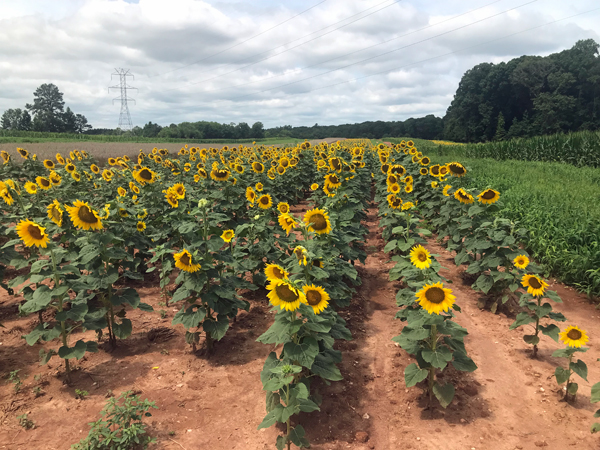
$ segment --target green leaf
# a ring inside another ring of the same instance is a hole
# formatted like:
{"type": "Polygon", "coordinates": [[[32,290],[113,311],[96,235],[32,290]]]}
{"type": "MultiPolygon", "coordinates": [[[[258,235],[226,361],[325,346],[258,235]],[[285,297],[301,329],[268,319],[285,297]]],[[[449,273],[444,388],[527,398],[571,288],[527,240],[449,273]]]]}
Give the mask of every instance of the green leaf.
{"type": "Polygon", "coordinates": [[[338,381],[343,379],[339,370],[331,358],[320,353],[316,357],[314,362],[310,369],[312,373],[319,376],[324,379],[332,381],[338,381]]]}
{"type": "Polygon", "coordinates": [[[536,321],[526,312],[522,312],[517,315],[515,322],[514,323],[510,325],[509,329],[512,330],[520,326],[522,326],[536,321]]]}
{"type": "Polygon", "coordinates": [[[83,357],[87,349],[87,344],[82,340],[78,340],[74,346],[75,347],[62,346],[59,348],[58,353],[59,357],[66,359],[71,359],[75,358],[79,360],[83,357]]]}
{"type": "Polygon", "coordinates": [[[291,429],[289,434],[289,438],[296,446],[301,447],[309,447],[309,441],[305,437],[305,430],[301,425],[297,425],[295,428],[291,429]]]}
{"type": "Polygon", "coordinates": [[[560,331],[559,327],[554,324],[551,324],[547,326],[540,326],[540,329],[544,335],[546,335],[552,338],[555,342],[559,342],[559,335],[560,331]]]}
{"type": "Polygon", "coordinates": [[[258,427],[257,430],[263,429],[264,428],[268,428],[277,423],[276,414],[276,410],[272,410],[266,415],[261,423],[258,427]]]}
{"type": "Polygon", "coordinates": [[[131,335],[132,331],[132,323],[130,319],[122,318],[120,324],[116,322],[113,322],[113,332],[116,337],[120,339],[126,339],[131,335]]]}
{"type": "Polygon", "coordinates": [[[571,362],[570,365],[570,369],[577,374],[586,381],[587,381],[588,370],[587,366],[584,361],[580,360],[577,360],[577,362],[571,362]]]}
{"type": "Polygon", "coordinates": [[[181,301],[185,299],[191,295],[190,291],[184,286],[182,286],[177,289],[171,300],[171,303],[175,303],[181,301]]]}
{"type": "Polygon", "coordinates": [[[274,409],[277,405],[281,404],[281,401],[280,396],[278,392],[267,391],[266,396],[266,411],[267,413],[274,409]]]}
{"type": "Polygon", "coordinates": [[[420,340],[425,339],[430,336],[430,331],[426,329],[421,327],[417,328],[411,328],[410,326],[406,326],[402,329],[401,334],[404,338],[412,340],[420,340]]]}
{"type": "Polygon", "coordinates": [[[304,412],[308,412],[319,411],[320,409],[316,403],[309,399],[303,399],[299,398],[298,401],[300,411],[304,412]]]}
{"type": "Polygon", "coordinates": [[[569,385],[568,390],[567,388],[568,393],[574,396],[577,393],[578,389],[578,384],[573,382],[572,381],[569,385]]]}
{"type": "Polygon", "coordinates": [[[477,366],[470,357],[463,353],[458,351],[453,354],[454,358],[452,364],[457,370],[467,372],[471,372],[475,371],[478,367],[477,366]]]}
{"type": "Polygon", "coordinates": [[[78,303],[76,304],[71,304],[71,309],[67,311],[63,311],[56,314],[55,319],[58,321],[65,321],[68,319],[75,321],[82,321],[88,311],[88,307],[87,303],[78,303]]]}
{"type": "Polygon", "coordinates": [[[538,344],[540,340],[538,336],[534,335],[524,335],[523,338],[524,341],[528,344],[532,345],[536,345],[538,344]]]}
{"type": "Polygon", "coordinates": [[[534,311],[537,317],[541,319],[541,318],[546,317],[552,310],[551,304],[547,303],[547,302],[537,307],[534,310],[534,311]]]}
{"type": "Polygon", "coordinates": [[[563,303],[562,300],[558,294],[554,291],[551,291],[549,290],[544,293],[544,296],[556,302],[557,303],[563,303]]]}
{"type": "Polygon", "coordinates": [[[485,274],[481,274],[477,280],[474,285],[486,294],[488,293],[493,286],[494,282],[493,277],[490,277],[492,276],[485,274]]]}
{"type": "Polygon", "coordinates": [[[222,314],[219,314],[216,320],[208,318],[204,320],[203,324],[203,328],[205,332],[210,333],[212,338],[218,341],[222,339],[226,333],[229,327],[229,320],[227,316],[222,314]]]}
{"type": "Polygon", "coordinates": [[[421,353],[422,358],[427,362],[431,364],[433,367],[438,368],[443,370],[446,366],[448,362],[452,361],[452,353],[448,347],[443,346],[435,349],[435,350],[428,349],[424,349],[421,353]]]}
{"type": "Polygon", "coordinates": [[[420,347],[420,345],[418,341],[408,339],[401,335],[399,335],[392,338],[392,340],[400,345],[404,350],[410,354],[416,354],[420,347]]]}
{"type": "Polygon", "coordinates": [[[130,305],[133,308],[137,308],[140,303],[140,298],[139,294],[135,289],[131,288],[127,288],[117,293],[119,294],[111,296],[111,303],[115,306],[126,304],[130,305]]]}
{"type": "Polygon", "coordinates": [[[56,338],[60,336],[61,330],[58,324],[55,328],[47,329],[48,324],[39,324],[27,335],[23,336],[27,343],[27,344],[31,346],[38,342],[38,340],[49,341],[56,338]]]}
{"type": "Polygon", "coordinates": [[[595,433],[599,431],[600,431],[600,423],[594,423],[591,428],[591,433],[595,433]]]}
{"type": "Polygon", "coordinates": [[[281,436],[277,436],[276,443],[276,449],[279,450],[285,450],[285,449],[287,445],[287,436],[283,436],[279,435],[281,436]]]}
{"type": "Polygon", "coordinates": [[[309,369],[313,365],[315,358],[319,352],[319,345],[317,340],[313,337],[310,336],[303,339],[302,343],[298,344],[293,342],[289,342],[284,345],[283,351],[286,357],[309,369]]]}
{"type": "Polygon", "coordinates": [[[436,382],[433,387],[433,392],[436,397],[439,401],[442,407],[445,408],[452,402],[455,392],[454,386],[450,383],[446,383],[445,385],[441,385],[436,382]]]}
{"type": "Polygon", "coordinates": [[[429,372],[425,369],[420,369],[414,362],[406,367],[404,374],[406,387],[412,387],[427,378],[429,372]]]}
{"type": "Polygon", "coordinates": [[[206,311],[204,306],[193,305],[187,308],[183,308],[175,314],[174,319],[173,317],[172,325],[181,324],[187,329],[198,327],[204,319],[206,315],[206,311]]]}
{"type": "Polygon", "coordinates": [[[591,403],[595,403],[600,402],[600,381],[592,386],[591,393],[590,401],[591,403]]]}
{"type": "Polygon", "coordinates": [[[569,376],[569,372],[568,370],[564,368],[559,366],[560,367],[556,367],[555,372],[555,376],[556,380],[559,385],[564,383],[568,380],[569,376]]]}
{"type": "Polygon", "coordinates": [[[388,253],[396,248],[397,244],[397,240],[392,240],[386,244],[383,250],[386,253],[388,253]]]}

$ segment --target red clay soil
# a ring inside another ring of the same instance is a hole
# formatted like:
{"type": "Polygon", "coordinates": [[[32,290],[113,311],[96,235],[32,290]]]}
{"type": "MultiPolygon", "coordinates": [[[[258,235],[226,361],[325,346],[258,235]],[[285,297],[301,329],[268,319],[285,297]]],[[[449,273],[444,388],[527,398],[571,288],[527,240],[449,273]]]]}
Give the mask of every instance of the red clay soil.
{"type": "MultiPolygon", "coordinates": [[[[371,207],[367,221],[370,232],[366,242],[369,255],[365,265],[357,265],[363,283],[349,308],[340,312],[347,321],[355,340],[338,344],[343,353],[342,372],[345,380],[320,387],[323,398],[322,411],[299,416],[314,450],[355,449],[535,450],[540,448],[590,450],[600,448],[600,437],[589,434],[595,408],[589,402],[591,385],[600,380],[596,328],[600,313],[582,296],[557,283],[552,284],[565,303],[553,306],[570,318],[568,323],[580,326],[590,334],[589,352],[580,355],[589,364],[589,383],[579,379],[580,391],[573,405],[560,401],[560,390],[553,377],[555,366],[565,362],[550,356],[559,345],[544,336],[537,359],[531,359],[529,347],[522,340],[523,330],[508,331],[512,318],[477,309],[478,294],[462,282],[462,270],[453,264],[453,256],[431,240],[428,248],[447,269],[441,274],[453,281],[451,287],[463,311],[456,320],[470,332],[465,340],[468,353],[480,368],[471,374],[447,371],[442,379],[457,385],[456,400],[445,410],[438,405],[429,408],[421,386],[405,388],[403,372],[413,359],[390,340],[399,333],[404,323],[393,319],[396,312],[395,296],[400,284],[388,281],[389,264],[378,224],[376,208],[371,207]]],[[[174,335],[162,334],[161,327],[168,329],[179,306],[162,307],[159,287],[150,278],[139,291],[143,301],[167,313],[163,320],[158,313],[130,311],[135,333],[112,352],[101,350],[78,361],[71,386],[63,384],[63,361],[56,358],[44,367],[37,362],[41,343],[30,348],[21,337],[37,325],[37,316],[18,317],[19,298],[0,293],[0,320],[7,328],[0,328],[0,375],[18,369],[23,384],[18,394],[4,377],[0,386],[0,449],[66,449],[87,435],[89,422],[97,420],[108,395],[132,389],[159,406],[147,420],[149,434],[159,441],[150,448],[231,450],[273,449],[278,429],[255,430],[265,414],[265,397],[260,380],[261,367],[272,347],[254,341],[271,325],[273,317],[262,290],[246,296],[251,304],[250,312],[241,312],[222,341],[216,343],[214,355],[194,354],[185,343],[183,326],[176,326],[174,335]],[[26,413],[37,424],[34,430],[21,429],[16,416],[26,413]],[[75,388],[90,392],[82,401],[75,398],[75,388]],[[39,386],[44,394],[37,397],[32,389],[39,386]]],[[[94,340],[96,334],[89,332],[72,337],[94,340]]],[[[45,349],[56,348],[56,343],[44,344],[45,349]]]]}

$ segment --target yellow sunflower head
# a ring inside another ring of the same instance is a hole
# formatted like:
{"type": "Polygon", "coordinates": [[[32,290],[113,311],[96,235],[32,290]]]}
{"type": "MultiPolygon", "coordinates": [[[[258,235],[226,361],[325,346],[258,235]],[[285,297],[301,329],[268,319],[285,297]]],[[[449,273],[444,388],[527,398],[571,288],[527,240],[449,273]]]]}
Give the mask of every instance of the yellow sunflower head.
{"type": "Polygon", "coordinates": [[[10,160],[10,154],[7,152],[3,150],[1,151],[0,152],[0,156],[2,157],[3,163],[4,164],[8,164],[10,160]]]}
{"type": "Polygon", "coordinates": [[[548,286],[548,284],[536,275],[527,274],[522,277],[521,284],[527,288],[528,293],[534,296],[542,296],[545,290],[548,286]]]}
{"type": "Polygon", "coordinates": [[[255,188],[257,192],[261,192],[263,189],[263,184],[259,182],[257,184],[256,182],[255,188]]]}
{"type": "Polygon", "coordinates": [[[315,191],[319,189],[319,185],[317,183],[313,183],[310,188],[311,188],[312,191],[315,191]]]}
{"type": "Polygon", "coordinates": [[[38,186],[37,184],[30,181],[27,181],[24,186],[25,190],[30,194],[36,194],[38,191],[38,186]]]}
{"type": "Polygon", "coordinates": [[[249,186],[249,187],[246,188],[246,198],[250,203],[254,204],[254,203],[256,199],[256,194],[253,188],[249,186]]]}
{"type": "Polygon", "coordinates": [[[279,202],[277,206],[278,211],[282,214],[286,214],[289,213],[290,209],[289,204],[286,202],[279,202]]]}
{"type": "Polygon", "coordinates": [[[465,167],[461,164],[457,162],[450,162],[452,163],[448,163],[446,167],[451,174],[452,176],[461,177],[465,176],[467,172],[465,167]]]}
{"type": "Polygon", "coordinates": [[[101,220],[97,212],[92,209],[87,202],[83,202],[79,200],[76,200],[72,207],[65,205],[67,211],[74,226],[84,230],[95,229],[101,229],[103,228],[101,220]]]}
{"type": "Polygon", "coordinates": [[[39,247],[46,248],[49,241],[49,236],[45,232],[45,228],[32,221],[27,219],[28,220],[21,220],[19,224],[16,227],[17,234],[23,242],[26,247],[30,247],[34,246],[39,247]]]}
{"type": "Polygon", "coordinates": [[[231,242],[231,241],[235,236],[234,230],[230,229],[226,230],[224,230],[221,236],[222,239],[227,243],[231,242]]]}
{"type": "Polygon", "coordinates": [[[398,197],[393,194],[389,194],[387,197],[388,204],[391,209],[398,209],[402,207],[403,200],[399,197],[398,197]]]}
{"type": "Polygon", "coordinates": [[[192,273],[196,272],[201,268],[201,264],[194,264],[192,261],[192,254],[187,250],[185,249],[180,252],[174,254],[175,266],[180,269],[187,272],[192,273]]]}
{"type": "Polygon", "coordinates": [[[272,205],[272,199],[270,195],[271,194],[264,194],[259,197],[257,202],[258,206],[262,209],[267,209],[271,207],[272,205]]]}
{"type": "Polygon", "coordinates": [[[430,255],[427,249],[425,249],[422,245],[418,245],[412,248],[410,253],[411,259],[412,264],[419,269],[429,268],[431,264],[431,260],[430,255]]]}
{"type": "MultiPolygon", "coordinates": [[[[147,183],[150,184],[154,183],[156,179],[156,173],[147,167],[142,167],[138,170],[133,171],[133,176],[135,180],[139,183],[143,185],[147,183]]],[[[103,175],[104,177],[104,172],[103,175]]]]}
{"type": "Polygon", "coordinates": [[[55,165],[53,161],[48,159],[47,159],[43,161],[44,167],[50,170],[54,169],[55,165]]]}
{"type": "Polygon", "coordinates": [[[185,197],[186,190],[184,185],[182,184],[184,183],[178,183],[173,186],[170,189],[176,194],[178,199],[184,199],[185,197]]]}
{"type": "Polygon", "coordinates": [[[462,203],[466,204],[470,204],[474,202],[474,199],[472,195],[464,190],[463,188],[460,188],[455,191],[454,195],[455,199],[459,200],[462,203]]]}
{"type": "Polygon", "coordinates": [[[63,211],[61,207],[59,202],[55,199],[51,204],[47,206],[47,212],[48,216],[54,223],[60,227],[62,226],[63,215],[63,211]]]}
{"type": "Polygon", "coordinates": [[[127,191],[122,187],[118,187],[117,192],[120,197],[124,197],[127,193],[127,191]]]}
{"type": "Polygon", "coordinates": [[[306,303],[313,308],[314,314],[319,314],[326,309],[329,303],[330,297],[329,295],[322,287],[312,284],[303,286],[303,290],[305,294],[306,298],[306,303]]]}
{"type": "Polygon", "coordinates": [[[289,214],[280,214],[278,218],[278,222],[283,229],[287,233],[285,234],[289,235],[290,231],[295,228],[297,224],[295,218],[289,214]]]}
{"type": "Polygon", "coordinates": [[[452,187],[451,185],[445,185],[443,189],[443,195],[447,197],[451,196],[449,192],[452,187]]]}
{"type": "Polygon", "coordinates": [[[327,213],[324,209],[317,209],[319,208],[307,211],[303,219],[307,226],[309,231],[313,231],[319,234],[329,234],[332,230],[331,224],[327,213]]]}
{"type": "Polygon", "coordinates": [[[430,314],[438,314],[449,311],[455,301],[455,297],[450,289],[444,288],[442,282],[431,284],[427,284],[419,291],[415,294],[417,299],[416,301],[430,314]]]}
{"type": "Polygon", "coordinates": [[[37,178],[36,176],[36,181],[39,186],[42,190],[48,190],[52,187],[52,183],[48,178],[39,176],[37,178]]]}
{"type": "Polygon", "coordinates": [[[299,265],[307,265],[307,257],[308,253],[306,249],[302,246],[296,246],[294,250],[293,251],[294,254],[297,258],[299,262],[299,265]]]}
{"type": "Polygon", "coordinates": [[[165,193],[165,198],[166,200],[172,208],[177,208],[179,205],[179,200],[176,192],[175,192],[170,189],[168,189],[165,193]]]}
{"type": "Polygon", "coordinates": [[[282,310],[293,311],[297,310],[300,306],[301,303],[306,304],[306,297],[304,293],[293,285],[286,279],[272,279],[267,287],[270,292],[267,295],[272,305],[279,306],[282,310]]]}
{"type": "Polygon", "coordinates": [[[519,269],[524,269],[528,266],[529,262],[530,262],[528,257],[524,255],[518,255],[513,261],[514,265],[519,269]]]}
{"type": "Polygon", "coordinates": [[[404,202],[401,207],[402,211],[410,210],[410,209],[415,207],[414,203],[409,201],[410,202],[404,202]]]}
{"type": "Polygon", "coordinates": [[[29,152],[25,149],[21,148],[17,148],[17,153],[18,151],[19,155],[25,159],[27,159],[29,154],[29,152]]]}
{"type": "Polygon", "coordinates": [[[492,204],[498,201],[500,194],[499,192],[493,189],[486,189],[478,195],[477,194],[478,201],[484,204],[492,204]]]}
{"type": "Polygon", "coordinates": [[[139,232],[143,232],[146,228],[146,223],[143,221],[138,221],[136,227],[137,231],[139,232]]]}
{"type": "Polygon", "coordinates": [[[279,280],[283,280],[289,277],[289,273],[280,266],[276,264],[268,264],[264,270],[266,276],[269,281],[279,280]]]}
{"type": "Polygon", "coordinates": [[[563,343],[569,347],[576,348],[580,348],[588,342],[589,338],[585,331],[576,326],[569,326],[564,331],[560,333],[560,339],[563,343]]]}

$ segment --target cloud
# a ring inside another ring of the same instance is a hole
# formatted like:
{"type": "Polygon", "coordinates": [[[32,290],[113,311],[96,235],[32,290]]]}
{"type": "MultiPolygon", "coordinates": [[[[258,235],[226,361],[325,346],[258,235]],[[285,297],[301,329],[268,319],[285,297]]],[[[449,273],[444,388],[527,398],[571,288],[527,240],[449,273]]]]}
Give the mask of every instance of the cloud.
{"type": "Polygon", "coordinates": [[[399,120],[431,114],[444,115],[463,73],[478,63],[506,61],[523,54],[548,54],[569,48],[579,39],[592,38],[600,42],[596,26],[598,11],[527,31],[521,31],[597,7],[595,0],[579,0],[575,6],[554,0],[523,5],[527,0],[480,1],[466,5],[463,1],[404,0],[400,2],[375,0],[335,0],[304,2],[299,0],[248,2],[220,0],[74,0],[0,2],[0,69],[3,81],[0,91],[0,111],[23,106],[33,98],[33,92],[41,83],[52,82],[62,90],[67,105],[86,116],[95,127],[116,127],[119,114],[118,92],[106,89],[119,81],[110,74],[122,66],[136,76],[128,82],[139,89],[130,93],[137,103],[130,105],[132,119],[138,126],[150,121],[166,124],[207,119],[223,122],[262,122],[267,126],[353,123],[368,120],[399,120]],[[477,7],[472,13],[454,17],[477,7]]]}

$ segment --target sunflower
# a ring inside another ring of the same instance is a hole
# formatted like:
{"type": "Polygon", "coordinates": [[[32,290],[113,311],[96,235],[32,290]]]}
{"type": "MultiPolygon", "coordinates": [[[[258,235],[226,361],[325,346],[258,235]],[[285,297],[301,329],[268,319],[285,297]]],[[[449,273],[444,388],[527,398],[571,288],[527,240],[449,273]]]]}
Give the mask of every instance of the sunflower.
{"type": "Polygon", "coordinates": [[[535,275],[529,275],[527,274],[522,277],[521,284],[527,288],[528,293],[534,296],[539,296],[543,295],[545,290],[548,286],[548,284],[537,276],[535,275]]]}
{"type": "Polygon", "coordinates": [[[439,184],[437,181],[432,181],[431,184],[431,188],[436,189],[438,188],[439,184]]]}
{"type": "Polygon", "coordinates": [[[102,173],[102,177],[106,182],[110,182],[112,179],[112,178],[114,175],[112,171],[108,169],[104,169],[102,173]]]}
{"type": "Polygon", "coordinates": [[[411,259],[412,264],[418,268],[422,270],[422,269],[429,268],[431,264],[430,254],[427,249],[425,249],[422,245],[418,245],[413,248],[410,253],[411,259]]]}
{"type": "Polygon", "coordinates": [[[277,206],[278,211],[282,214],[286,214],[289,213],[290,209],[290,207],[288,203],[286,202],[279,202],[277,206]]]}
{"type": "Polygon", "coordinates": [[[25,190],[30,194],[36,194],[38,190],[38,186],[37,184],[30,181],[27,181],[24,186],[25,190]]]}
{"type": "Polygon", "coordinates": [[[179,253],[174,253],[175,266],[180,269],[184,271],[192,273],[197,271],[201,268],[201,264],[192,264],[192,256],[188,250],[184,249],[179,253]]]}
{"type": "Polygon", "coordinates": [[[256,173],[263,173],[264,171],[264,166],[262,163],[258,162],[253,162],[252,165],[252,170],[256,173]]]}
{"type": "Polygon", "coordinates": [[[430,164],[431,161],[430,158],[425,156],[421,159],[420,164],[425,166],[430,164]]]}
{"type": "Polygon", "coordinates": [[[147,167],[142,167],[138,170],[132,172],[133,176],[135,180],[139,183],[143,185],[147,183],[149,184],[153,183],[156,179],[156,173],[147,167]]]}
{"type": "Polygon", "coordinates": [[[29,153],[26,149],[21,148],[17,148],[17,150],[21,157],[22,157],[27,160],[29,153]]]}
{"type": "Polygon", "coordinates": [[[138,221],[136,227],[137,231],[140,232],[144,231],[146,228],[146,223],[143,221],[138,221]]]}
{"type": "Polygon", "coordinates": [[[471,194],[466,192],[463,188],[459,188],[454,194],[455,199],[459,200],[462,203],[466,204],[470,204],[474,202],[474,198],[471,194]]]}
{"type": "Polygon", "coordinates": [[[0,154],[3,160],[3,164],[8,164],[8,163],[10,160],[10,154],[4,150],[0,152],[0,154]]]}
{"type": "Polygon", "coordinates": [[[52,187],[52,183],[48,178],[39,176],[37,178],[36,176],[36,181],[42,190],[47,190],[51,188],[52,187]]]}
{"type": "Polygon", "coordinates": [[[576,326],[569,326],[564,331],[560,333],[560,339],[567,346],[575,348],[579,348],[586,344],[589,339],[585,331],[576,326]]]}
{"type": "Polygon", "coordinates": [[[328,174],[324,177],[325,181],[325,185],[331,188],[337,188],[341,186],[341,182],[339,178],[336,174],[328,174]]]}
{"type": "Polygon", "coordinates": [[[527,256],[523,255],[518,255],[513,261],[514,265],[519,269],[525,269],[528,265],[530,261],[529,260],[527,256]]]}
{"type": "Polygon", "coordinates": [[[211,178],[215,181],[226,181],[229,177],[231,173],[228,169],[223,169],[213,168],[210,173],[211,178]]]}
{"type": "Polygon", "coordinates": [[[137,218],[142,219],[144,219],[148,214],[146,209],[144,208],[141,212],[137,214],[137,218]]]}
{"type": "Polygon", "coordinates": [[[289,214],[280,214],[278,218],[278,222],[283,229],[287,234],[288,236],[292,229],[296,227],[297,224],[294,217],[289,214]]]}
{"type": "Polygon", "coordinates": [[[129,186],[130,190],[136,194],[138,194],[140,193],[140,189],[139,188],[135,183],[131,182],[130,181],[129,186]]]}
{"type": "Polygon", "coordinates": [[[43,163],[44,167],[50,170],[54,169],[55,165],[53,161],[48,159],[47,159],[43,161],[43,163]]]}
{"type": "Polygon", "coordinates": [[[277,166],[276,171],[280,176],[284,175],[286,171],[286,168],[282,166],[277,166]]]}
{"type": "Polygon", "coordinates": [[[447,168],[452,175],[457,177],[461,177],[465,176],[467,172],[465,167],[461,164],[457,162],[452,162],[447,164],[447,168]]]}
{"type": "Polygon", "coordinates": [[[407,183],[404,188],[404,191],[407,193],[411,193],[413,190],[413,184],[411,183],[407,183]]]}
{"type": "Polygon", "coordinates": [[[402,208],[400,208],[404,211],[408,210],[414,207],[415,206],[412,201],[411,203],[410,201],[402,204],[402,208]]]}
{"type": "Polygon", "coordinates": [[[449,197],[450,196],[449,191],[452,187],[451,185],[445,185],[443,189],[443,195],[447,197],[449,197]]]}
{"type": "Polygon", "coordinates": [[[229,229],[222,232],[221,238],[225,241],[223,242],[229,243],[235,236],[234,230],[229,229]]]}
{"type": "Polygon", "coordinates": [[[314,210],[307,211],[303,219],[307,226],[309,231],[313,231],[319,234],[326,234],[330,233],[332,229],[330,221],[328,215],[326,211],[322,209],[312,209],[314,210]]]}
{"type": "Polygon", "coordinates": [[[388,204],[391,209],[396,209],[401,208],[403,201],[400,197],[395,196],[394,194],[391,194],[387,196],[387,198],[388,204]]]}
{"type": "Polygon", "coordinates": [[[34,245],[38,247],[46,248],[49,241],[49,236],[45,232],[45,228],[28,219],[27,220],[23,220],[15,227],[18,235],[27,247],[31,247],[34,245]]]}
{"type": "Polygon", "coordinates": [[[298,259],[299,263],[299,265],[307,265],[307,256],[308,252],[307,251],[304,247],[300,246],[296,246],[293,252],[298,259]]]}
{"type": "Polygon", "coordinates": [[[6,204],[10,206],[11,205],[14,203],[14,200],[12,196],[9,192],[7,188],[5,187],[4,189],[0,189],[0,195],[3,199],[6,204]]]}
{"type": "Polygon", "coordinates": [[[72,221],[75,226],[84,230],[95,229],[102,229],[103,227],[99,216],[97,212],[90,208],[89,203],[76,200],[72,207],[65,205],[65,207],[72,221]]]}
{"type": "Polygon", "coordinates": [[[323,268],[324,266],[324,264],[322,260],[318,260],[316,259],[312,261],[312,266],[320,268],[323,268]]]}
{"type": "Polygon", "coordinates": [[[254,203],[256,199],[256,194],[253,188],[249,186],[249,187],[246,188],[246,198],[250,203],[254,204],[254,203]]]}
{"type": "Polygon", "coordinates": [[[123,218],[124,218],[128,217],[128,213],[126,209],[122,208],[119,208],[118,211],[119,216],[123,218]]]}
{"type": "Polygon", "coordinates": [[[318,314],[327,308],[330,297],[328,293],[321,287],[313,285],[307,285],[303,286],[303,290],[305,294],[306,298],[306,303],[313,308],[314,313],[318,314]]]}
{"type": "Polygon", "coordinates": [[[262,209],[267,209],[271,207],[272,205],[272,199],[270,195],[271,194],[264,194],[259,197],[257,202],[258,206],[262,209]]]}
{"type": "Polygon", "coordinates": [[[415,295],[420,306],[430,314],[439,314],[442,312],[446,312],[451,308],[455,301],[455,297],[450,289],[444,288],[442,282],[431,284],[427,284],[419,291],[415,295]]]}
{"type": "Polygon", "coordinates": [[[178,199],[184,199],[185,197],[186,190],[184,185],[182,184],[184,183],[178,183],[174,185],[169,189],[171,190],[176,194],[178,199]]]}
{"type": "Polygon", "coordinates": [[[166,201],[170,204],[172,208],[177,208],[179,199],[178,198],[177,193],[170,189],[165,192],[165,197],[166,201]]]}
{"type": "Polygon", "coordinates": [[[76,166],[72,163],[67,163],[65,166],[65,170],[70,174],[74,172],[76,170],[76,166]]]}
{"type": "Polygon", "coordinates": [[[257,184],[256,182],[255,188],[257,192],[261,192],[263,189],[263,184],[259,182],[257,184]]]}
{"type": "Polygon", "coordinates": [[[319,185],[317,183],[313,183],[310,188],[311,188],[312,191],[315,191],[319,189],[319,185]]]}
{"type": "Polygon", "coordinates": [[[100,172],[100,168],[95,164],[93,164],[90,166],[90,170],[95,174],[98,174],[100,172]]]}
{"type": "Polygon", "coordinates": [[[393,184],[389,184],[387,188],[387,192],[389,192],[395,195],[399,193],[401,190],[401,188],[399,184],[397,183],[391,183],[393,184]]]}
{"type": "Polygon", "coordinates": [[[439,172],[440,166],[441,165],[438,164],[430,166],[429,171],[430,175],[434,176],[435,177],[439,176],[439,172]]]}
{"type": "Polygon", "coordinates": [[[52,203],[47,206],[47,212],[48,216],[57,226],[61,227],[62,225],[63,211],[61,207],[59,202],[55,199],[52,203]]]}
{"type": "Polygon", "coordinates": [[[72,178],[76,181],[79,182],[81,179],[81,174],[76,171],[75,171],[71,173],[72,178]]]}
{"type": "Polygon", "coordinates": [[[270,292],[267,295],[272,305],[279,306],[282,310],[293,311],[297,310],[300,306],[300,303],[307,303],[305,294],[300,290],[295,287],[287,280],[275,279],[270,282],[267,288],[270,292]]]}
{"type": "Polygon", "coordinates": [[[406,170],[404,166],[400,165],[393,165],[389,167],[388,174],[392,174],[398,177],[399,177],[403,176],[406,172],[406,170]]]}
{"type": "Polygon", "coordinates": [[[269,281],[282,280],[288,278],[289,274],[287,271],[280,266],[276,264],[269,264],[265,267],[264,272],[266,276],[269,281]]]}
{"type": "Polygon", "coordinates": [[[484,204],[492,204],[499,200],[500,194],[499,192],[493,189],[487,189],[479,194],[478,196],[477,194],[478,201],[484,204]]]}
{"type": "Polygon", "coordinates": [[[65,160],[60,153],[57,153],[55,156],[56,159],[59,164],[64,165],[65,165],[66,161],[65,160]]]}
{"type": "Polygon", "coordinates": [[[120,197],[124,197],[127,193],[126,189],[125,189],[122,187],[118,187],[117,192],[120,197]]]}

